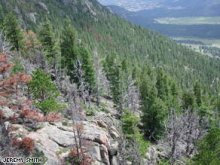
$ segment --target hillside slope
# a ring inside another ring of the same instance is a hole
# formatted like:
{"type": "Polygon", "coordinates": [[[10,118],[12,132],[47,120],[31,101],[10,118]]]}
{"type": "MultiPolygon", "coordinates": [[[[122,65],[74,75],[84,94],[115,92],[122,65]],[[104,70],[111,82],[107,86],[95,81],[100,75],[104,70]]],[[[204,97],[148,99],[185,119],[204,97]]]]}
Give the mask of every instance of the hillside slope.
{"type": "Polygon", "coordinates": [[[41,164],[108,165],[122,165],[133,164],[137,165],[156,164],[186,164],[195,162],[212,162],[203,159],[203,151],[207,152],[205,159],[211,157],[216,159],[216,164],[220,164],[218,157],[219,144],[214,151],[214,157],[212,147],[200,147],[201,140],[209,142],[210,137],[209,132],[213,127],[219,135],[214,134],[216,141],[220,138],[219,121],[220,112],[219,91],[219,59],[210,58],[190,50],[159,34],[144,29],[131,24],[111,13],[94,0],[32,0],[1,0],[1,17],[0,26],[2,30],[0,37],[0,156],[4,157],[13,156],[43,158],[41,164]],[[208,133],[207,139],[202,138],[208,133]]]}
{"type": "Polygon", "coordinates": [[[59,0],[51,1],[43,0],[39,1],[35,0],[32,1],[22,0],[15,1],[11,0],[6,1],[4,0],[0,0],[1,8],[1,18],[9,11],[14,11],[20,19],[24,27],[38,30],[38,25],[47,18],[51,20],[58,34],[59,34],[59,29],[61,29],[65,18],[70,18],[78,31],[81,39],[83,39],[91,50],[97,47],[100,55],[104,56],[115,53],[119,55],[119,57],[126,57],[130,64],[135,64],[136,68],[138,66],[140,70],[147,65],[151,66],[162,67],[170,74],[177,79],[179,83],[183,82],[190,84],[196,79],[200,80],[208,86],[219,76],[219,60],[209,58],[205,57],[186,48],[178,45],[174,42],[160,35],[131,24],[111,13],[94,0],[59,0]]]}

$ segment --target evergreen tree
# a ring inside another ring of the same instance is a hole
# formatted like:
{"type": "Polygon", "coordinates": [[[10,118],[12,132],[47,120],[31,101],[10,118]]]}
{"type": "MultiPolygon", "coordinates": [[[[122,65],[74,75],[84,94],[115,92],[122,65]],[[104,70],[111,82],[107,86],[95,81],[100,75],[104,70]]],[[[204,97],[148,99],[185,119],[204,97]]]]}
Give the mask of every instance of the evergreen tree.
{"type": "Polygon", "coordinates": [[[119,106],[119,109],[121,109],[121,94],[120,77],[121,67],[117,61],[115,53],[114,55],[106,57],[105,65],[104,69],[105,67],[106,76],[109,82],[110,86],[111,93],[113,98],[113,102],[118,106],[119,106]]]}
{"type": "Polygon", "coordinates": [[[189,109],[193,110],[195,107],[195,99],[194,95],[188,92],[184,92],[186,93],[183,93],[182,100],[182,108],[185,109],[189,109]]]}
{"type": "Polygon", "coordinates": [[[61,41],[61,51],[62,63],[62,67],[67,69],[67,73],[71,78],[75,82],[77,82],[76,74],[74,70],[75,68],[74,66],[76,62],[77,58],[76,41],[76,32],[74,29],[74,28],[69,21],[66,21],[62,34],[61,41]]]}
{"type": "Polygon", "coordinates": [[[124,110],[123,112],[124,112],[121,119],[122,123],[122,130],[128,140],[128,145],[130,145],[129,147],[133,149],[131,150],[135,150],[134,146],[131,144],[134,144],[134,142],[137,146],[136,154],[134,155],[130,153],[129,157],[130,156],[137,156],[137,154],[140,154],[139,160],[132,160],[132,163],[135,164],[140,164],[135,161],[141,161],[140,158],[140,157],[145,155],[146,153],[147,148],[149,144],[148,143],[144,138],[143,134],[141,132],[138,127],[139,119],[136,115],[128,110],[124,110]]]}
{"type": "Polygon", "coordinates": [[[199,83],[197,82],[196,82],[193,89],[194,90],[195,100],[198,107],[200,107],[202,103],[202,98],[201,87],[199,83]]]}
{"type": "Polygon", "coordinates": [[[54,34],[52,26],[49,20],[47,18],[47,20],[42,26],[39,36],[41,42],[43,47],[44,52],[48,60],[50,65],[52,65],[52,68],[55,69],[55,66],[58,58],[59,52],[58,44],[55,38],[55,34],[54,34]]]}
{"type": "Polygon", "coordinates": [[[94,90],[95,86],[95,73],[93,65],[93,63],[91,55],[85,48],[81,47],[80,47],[78,51],[79,54],[82,62],[82,69],[84,73],[83,76],[84,81],[88,84],[89,91],[92,92],[94,90]]]}
{"type": "Polygon", "coordinates": [[[3,25],[4,32],[6,37],[10,42],[13,46],[12,49],[15,50],[19,51],[23,46],[24,45],[23,41],[23,37],[21,29],[19,26],[16,16],[11,13],[9,14],[4,18],[3,25]]]}
{"type": "Polygon", "coordinates": [[[129,111],[127,110],[125,110],[122,116],[122,129],[124,133],[128,138],[132,138],[132,137],[136,132],[138,128],[139,118],[129,111]]]}
{"type": "Polygon", "coordinates": [[[36,104],[38,108],[39,108],[45,113],[52,111],[57,111],[61,109],[62,109],[62,105],[58,103],[56,99],[59,95],[59,92],[55,85],[52,81],[49,75],[44,72],[43,70],[39,69],[37,69],[34,73],[33,71],[32,80],[29,84],[29,89],[33,96],[33,98],[37,100],[36,104]]]}
{"type": "Polygon", "coordinates": [[[168,78],[167,77],[162,70],[163,69],[159,69],[158,73],[157,74],[157,79],[156,86],[158,93],[158,97],[163,100],[163,101],[168,100],[169,94],[168,78]]]}
{"type": "Polygon", "coordinates": [[[163,133],[164,127],[163,123],[167,114],[167,107],[165,103],[159,98],[157,96],[157,90],[154,83],[153,82],[153,78],[148,74],[151,74],[151,71],[144,71],[143,76],[144,74],[144,77],[140,85],[141,99],[141,109],[142,113],[141,120],[143,124],[143,130],[145,134],[150,140],[154,141],[159,139],[163,133]]]}
{"type": "Polygon", "coordinates": [[[209,132],[205,137],[203,140],[201,140],[198,146],[198,153],[193,160],[195,161],[191,164],[198,165],[219,165],[220,163],[220,159],[219,155],[220,151],[220,131],[218,128],[214,128],[210,130],[209,131],[209,132]]]}
{"type": "Polygon", "coordinates": [[[146,103],[142,105],[142,109],[143,115],[142,117],[143,127],[145,134],[149,139],[154,141],[159,139],[162,135],[164,130],[164,123],[163,123],[167,114],[167,108],[163,101],[159,98],[152,98],[151,103],[150,105],[144,105],[149,103],[145,102],[146,103]],[[146,108],[147,107],[149,108],[146,108]]]}

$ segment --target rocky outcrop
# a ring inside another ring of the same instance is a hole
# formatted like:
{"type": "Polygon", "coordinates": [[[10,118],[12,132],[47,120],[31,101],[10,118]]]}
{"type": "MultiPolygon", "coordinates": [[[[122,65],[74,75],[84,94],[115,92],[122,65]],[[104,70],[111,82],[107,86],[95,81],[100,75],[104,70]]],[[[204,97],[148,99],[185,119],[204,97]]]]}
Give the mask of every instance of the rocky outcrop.
{"type": "MultiPolygon", "coordinates": [[[[21,141],[25,136],[34,140],[35,146],[36,151],[40,152],[45,159],[45,165],[61,165],[66,158],[69,154],[71,150],[75,145],[73,126],[72,120],[65,118],[58,122],[38,122],[31,119],[28,120],[24,119],[18,110],[13,110],[6,106],[4,107],[1,106],[0,109],[4,116],[4,121],[0,127],[0,140],[4,136],[2,132],[8,132],[7,138],[12,140],[16,139],[21,141]],[[17,117],[15,122],[12,120],[15,115],[17,117]]],[[[112,105],[109,105],[106,107],[107,111],[96,111],[94,116],[81,121],[75,121],[81,124],[83,129],[82,133],[81,138],[89,143],[86,147],[86,151],[91,157],[93,161],[92,164],[95,165],[118,165],[118,153],[119,144],[117,140],[120,136],[119,132],[115,126],[118,121],[115,118],[115,111],[112,105]]],[[[16,104],[15,99],[11,99],[12,104],[16,104]]],[[[20,151],[13,150],[15,153],[20,151]]],[[[20,99],[25,100],[25,97],[20,99]]]]}
{"type": "MultiPolygon", "coordinates": [[[[60,122],[54,123],[50,123],[46,122],[41,124],[41,128],[36,131],[28,131],[23,125],[6,123],[7,127],[11,127],[15,128],[14,131],[10,132],[10,137],[15,137],[21,135],[25,137],[29,137],[35,141],[35,145],[37,150],[43,152],[46,159],[46,165],[59,165],[64,158],[75,144],[74,139],[73,127],[70,125],[71,121],[67,121],[67,124],[64,125],[60,122]]],[[[103,128],[96,124],[98,122],[83,121],[83,131],[82,138],[90,142],[88,150],[93,160],[93,165],[110,165],[112,161],[116,165],[117,160],[116,155],[117,157],[117,141],[111,136],[106,128],[103,128]],[[111,155],[115,155],[114,160],[110,160],[111,155]]]]}

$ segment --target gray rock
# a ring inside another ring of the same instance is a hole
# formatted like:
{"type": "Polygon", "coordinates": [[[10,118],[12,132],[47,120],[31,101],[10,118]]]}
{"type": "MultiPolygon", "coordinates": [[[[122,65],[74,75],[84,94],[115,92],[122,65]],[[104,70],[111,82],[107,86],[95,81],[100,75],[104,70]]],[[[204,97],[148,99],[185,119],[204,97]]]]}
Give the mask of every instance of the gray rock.
{"type": "Polygon", "coordinates": [[[111,165],[119,165],[118,160],[116,156],[115,155],[112,159],[111,165]]]}
{"type": "MultiPolygon", "coordinates": [[[[47,159],[46,165],[52,165],[50,164],[57,165],[61,164],[61,163],[57,155],[57,154],[60,150],[60,148],[58,144],[54,141],[50,139],[50,137],[45,131],[45,129],[42,130],[38,130],[40,131],[30,133],[28,136],[29,137],[33,139],[34,139],[36,147],[39,151],[42,151],[47,159]]],[[[56,132],[56,134],[59,134],[59,132],[56,132]]]]}
{"type": "Polygon", "coordinates": [[[37,13],[30,13],[29,12],[28,17],[33,23],[36,23],[36,17],[37,13]]]}
{"type": "Polygon", "coordinates": [[[112,156],[116,156],[118,151],[119,143],[117,141],[113,141],[111,144],[109,151],[109,154],[112,156]]]}
{"type": "Polygon", "coordinates": [[[110,165],[109,157],[108,150],[106,146],[102,144],[100,147],[100,149],[102,160],[106,165],[110,165]]]}
{"type": "Polygon", "coordinates": [[[3,113],[4,117],[7,119],[14,116],[15,114],[15,112],[9,108],[7,107],[4,107],[0,108],[0,109],[3,113]]]}
{"type": "Polygon", "coordinates": [[[8,130],[10,126],[10,122],[7,121],[3,123],[5,124],[3,125],[2,130],[8,131],[8,130]]]}
{"type": "Polygon", "coordinates": [[[36,132],[41,135],[47,135],[49,139],[54,141],[55,142],[59,145],[63,147],[69,147],[74,145],[75,144],[74,141],[74,133],[72,132],[62,130],[57,127],[53,125],[48,124],[48,125],[36,132]]]}
{"type": "MultiPolygon", "coordinates": [[[[47,122],[43,122],[41,128],[34,132],[29,132],[25,129],[23,125],[13,124],[17,129],[12,133],[14,137],[19,134],[25,135],[24,136],[32,138],[35,142],[36,149],[43,152],[47,160],[46,165],[60,165],[63,158],[67,156],[70,149],[74,144],[74,137],[73,128],[71,124],[64,125],[60,122],[56,122],[52,124],[47,122]]],[[[93,159],[94,160],[93,165],[110,165],[109,157],[110,141],[110,136],[107,131],[107,130],[102,128],[98,126],[94,123],[87,121],[82,121],[83,129],[82,138],[91,141],[91,148],[87,148],[93,159]]],[[[112,145],[112,153],[114,156],[117,149],[118,144],[114,141],[112,145]]],[[[7,127],[7,123],[5,123],[5,127],[7,127]]],[[[67,122],[70,123],[69,119],[67,122]]]]}
{"type": "Polygon", "coordinates": [[[92,123],[85,121],[83,123],[84,128],[83,135],[82,135],[84,139],[85,139],[96,142],[100,144],[104,144],[105,146],[109,146],[110,144],[109,140],[108,133],[101,128],[92,123]]]}
{"type": "Polygon", "coordinates": [[[92,157],[92,159],[98,161],[102,161],[100,150],[100,145],[98,143],[94,143],[93,142],[92,147],[89,148],[89,152],[92,157]]]}
{"type": "Polygon", "coordinates": [[[108,128],[107,124],[104,124],[106,123],[100,120],[99,120],[97,121],[96,121],[99,127],[101,127],[107,129],[108,128]]]}
{"type": "Polygon", "coordinates": [[[120,136],[118,132],[115,127],[111,127],[109,131],[110,135],[113,139],[116,139],[120,137],[120,136]]]}
{"type": "Polygon", "coordinates": [[[106,165],[102,162],[100,162],[96,160],[95,159],[92,163],[92,165],[106,165]]]}

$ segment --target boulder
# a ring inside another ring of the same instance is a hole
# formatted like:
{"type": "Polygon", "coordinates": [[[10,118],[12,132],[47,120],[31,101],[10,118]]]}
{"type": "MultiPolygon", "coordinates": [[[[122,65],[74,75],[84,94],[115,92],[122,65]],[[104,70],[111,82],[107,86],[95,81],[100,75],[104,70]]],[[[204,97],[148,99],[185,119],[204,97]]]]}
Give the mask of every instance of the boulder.
{"type": "Polygon", "coordinates": [[[100,120],[96,121],[99,127],[101,127],[107,129],[108,127],[106,123],[100,120]]]}
{"type": "Polygon", "coordinates": [[[120,137],[120,136],[118,132],[115,127],[112,126],[109,131],[110,135],[113,139],[116,139],[120,137]]]}
{"type": "Polygon", "coordinates": [[[69,149],[74,145],[74,136],[73,132],[67,131],[66,131],[63,129],[58,128],[56,125],[52,125],[48,123],[45,123],[45,126],[41,129],[35,132],[32,132],[27,136],[35,140],[37,149],[43,152],[45,157],[48,159],[46,163],[46,165],[50,165],[52,164],[57,165],[61,164],[60,159],[61,158],[65,157],[67,155],[65,147],[66,148],[69,149]]]}
{"type": "Polygon", "coordinates": [[[83,124],[84,129],[83,132],[83,138],[91,141],[96,142],[100,144],[104,144],[105,146],[109,146],[109,140],[108,133],[101,128],[94,124],[86,121],[84,121],[83,124]]]}
{"type": "Polygon", "coordinates": [[[54,125],[48,124],[43,128],[32,134],[37,134],[39,135],[46,136],[51,140],[55,142],[60,146],[65,147],[69,147],[74,145],[75,144],[74,141],[74,133],[69,131],[65,131],[60,129],[56,126],[54,125]]]}
{"type": "MultiPolygon", "coordinates": [[[[48,158],[47,164],[59,164],[59,158],[62,157],[62,150],[65,148],[71,148],[74,144],[74,134],[71,126],[65,126],[61,124],[63,123],[54,123],[52,124],[46,123],[43,128],[38,130],[35,132],[31,132],[28,136],[36,141],[38,150],[43,151],[44,155],[48,158]],[[59,153],[59,156],[56,154],[59,153]]],[[[108,165],[109,164],[108,146],[110,146],[109,138],[107,132],[106,132],[102,129],[93,123],[87,121],[83,121],[85,122],[82,122],[83,126],[83,129],[82,138],[91,141],[91,147],[88,148],[89,153],[90,153],[94,161],[93,164],[98,165],[103,165],[102,161],[103,162],[108,165]]]]}
{"type": "Polygon", "coordinates": [[[108,150],[106,146],[102,144],[100,147],[100,149],[102,160],[106,165],[110,165],[109,157],[108,150]]]}
{"type": "Polygon", "coordinates": [[[6,121],[7,122],[4,122],[2,130],[7,131],[9,130],[7,129],[9,129],[11,125],[10,122],[6,121]]]}
{"type": "MultiPolygon", "coordinates": [[[[33,139],[37,150],[42,151],[44,155],[47,160],[45,164],[48,165],[52,165],[50,164],[57,165],[62,164],[60,161],[67,157],[70,150],[75,143],[74,138],[73,128],[69,119],[65,125],[60,122],[49,123],[47,122],[43,122],[38,130],[30,132],[25,129],[24,125],[20,124],[11,124],[8,122],[4,123],[6,129],[8,129],[11,125],[16,128],[15,130],[10,132],[11,136],[23,135],[25,137],[29,137],[33,139]]],[[[83,126],[82,139],[89,140],[89,147],[87,147],[87,150],[90,154],[93,160],[93,165],[110,165],[109,155],[115,156],[117,155],[118,145],[117,141],[113,140],[109,134],[107,130],[100,127],[96,124],[92,122],[87,121],[83,121],[82,124],[83,126]]],[[[114,163],[117,159],[115,158],[114,163]]]]}
{"type": "Polygon", "coordinates": [[[101,162],[99,161],[102,161],[100,150],[100,145],[97,143],[93,143],[91,147],[89,148],[89,152],[93,160],[101,162]]]}
{"type": "Polygon", "coordinates": [[[54,164],[52,165],[57,165],[61,164],[60,160],[57,155],[57,154],[60,150],[60,148],[58,144],[52,140],[50,140],[48,136],[45,134],[40,134],[42,135],[36,134],[30,134],[29,137],[35,140],[35,145],[38,150],[43,152],[45,157],[46,157],[47,161],[46,161],[45,165],[49,165],[54,164]]]}
{"type": "Polygon", "coordinates": [[[111,165],[119,165],[119,164],[118,160],[116,156],[115,156],[112,158],[111,165]]]}
{"type": "Polygon", "coordinates": [[[113,141],[111,144],[109,151],[110,156],[116,156],[118,152],[119,143],[117,141],[113,141]]]}
{"type": "Polygon", "coordinates": [[[104,134],[100,134],[96,136],[94,140],[94,141],[100,143],[98,144],[102,144],[106,146],[109,146],[109,141],[108,137],[104,134]]]}

